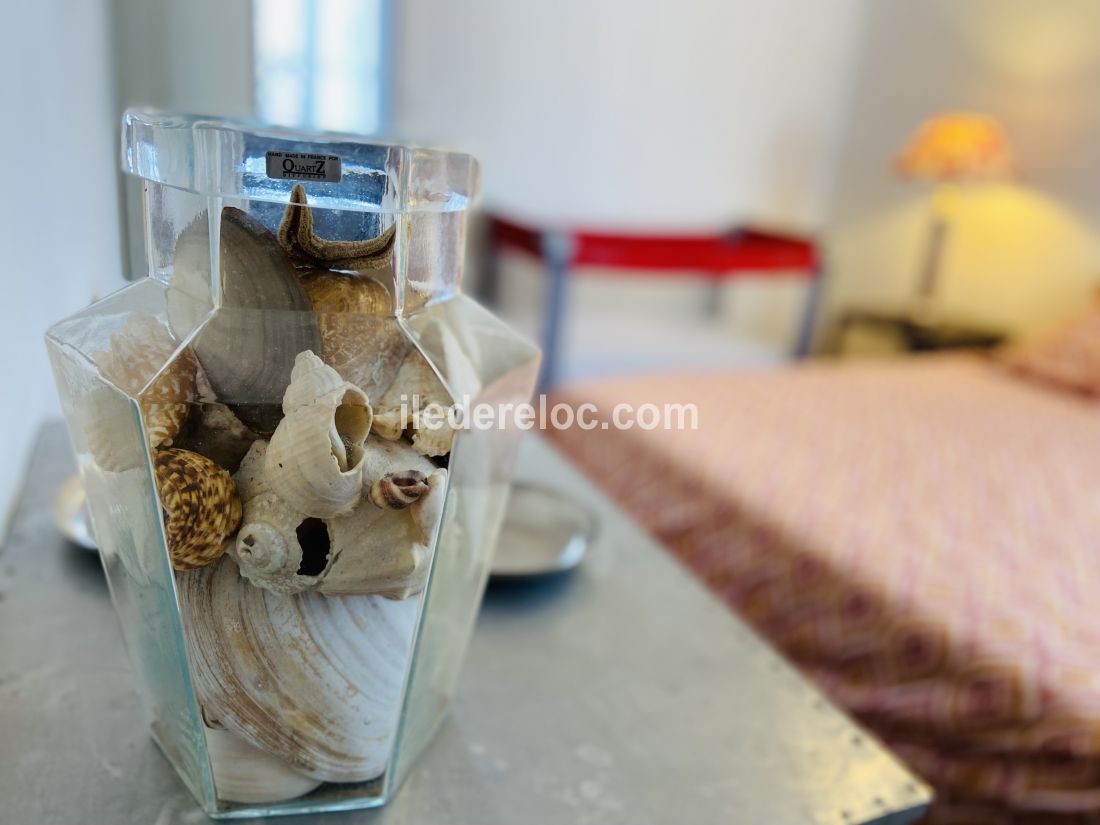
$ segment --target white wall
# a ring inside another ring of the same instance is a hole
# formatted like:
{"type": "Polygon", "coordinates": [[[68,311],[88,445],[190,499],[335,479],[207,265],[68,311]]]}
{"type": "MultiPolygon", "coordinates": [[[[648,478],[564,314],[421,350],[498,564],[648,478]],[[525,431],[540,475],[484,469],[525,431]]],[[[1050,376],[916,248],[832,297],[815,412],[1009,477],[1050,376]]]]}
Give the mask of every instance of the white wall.
{"type": "Polygon", "coordinates": [[[121,106],[146,105],[190,113],[235,116],[246,116],[252,112],[254,91],[251,3],[246,0],[188,0],[185,4],[168,0],[113,0],[113,21],[116,31],[119,97],[121,106]]]}
{"type": "Polygon", "coordinates": [[[857,0],[769,0],[682,0],[672,3],[625,0],[562,0],[550,3],[518,3],[507,0],[405,0],[395,4],[399,30],[396,44],[394,119],[399,131],[420,139],[448,143],[472,151],[483,160],[485,204],[536,220],[636,227],[720,227],[747,215],[798,225],[817,225],[823,218],[858,26],[857,0]]]}
{"type": "Polygon", "coordinates": [[[0,151],[5,159],[6,196],[0,199],[7,251],[3,321],[0,325],[0,377],[5,388],[0,413],[0,533],[4,528],[35,434],[44,418],[60,415],[42,336],[48,326],[124,284],[119,197],[119,122],[123,106],[135,103],[186,110],[240,114],[252,109],[251,22],[248,2],[221,3],[216,0],[198,0],[184,4],[155,0],[36,0],[6,5],[3,24],[10,35],[0,55],[0,69],[7,80],[0,88],[0,109],[4,114],[0,151]]]}
{"type": "Polygon", "coordinates": [[[0,342],[3,387],[0,428],[5,443],[0,450],[0,521],[5,521],[35,433],[44,417],[56,413],[57,404],[42,337],[47,326],[121,284],[117,202],[117,135],[106,0],[38,0],[6,5],[4,15],[6,42],[0,53],[0,71],[6,79],[0,97],[5,126],[0,131],[0,151],[5,159],[5,197],[0,198],[6,241],[5,294],[0,342]]]}
{"type": "Polygon", "coordinates": [[[927,213],[928,188],[892,177],[891,157],[918,123],[937,110],[963,109],[987,112],[1002,120],[1017,154],[1019,173],[1014,184],[979,188],[963,197],[941,276],[943,311],[1021,332],[1044,326],[1087,298],[1100,278],[1100,12],[1096,0],[877,0],[868,3],[866,29],[841,154],[832,232],[833,268],[829,303],[832,314],[847,305],[880,306],[900,304],[914,293],[927,213]]]}
{"type": "MultiPolygon", "coordinates": [[[[185,113],[231,116],[250,116],[254,107],[254,78],[251,3],[246,0],[187,0],[112,0],[111,22],[114,28],[116,105],[118,115],[128,107],[149,107],[185,113]]],[[[122,178],[127,262],[127,271],[138,272],[145,265],[140,206],[140,183],[134,178],[122,178]]]]}

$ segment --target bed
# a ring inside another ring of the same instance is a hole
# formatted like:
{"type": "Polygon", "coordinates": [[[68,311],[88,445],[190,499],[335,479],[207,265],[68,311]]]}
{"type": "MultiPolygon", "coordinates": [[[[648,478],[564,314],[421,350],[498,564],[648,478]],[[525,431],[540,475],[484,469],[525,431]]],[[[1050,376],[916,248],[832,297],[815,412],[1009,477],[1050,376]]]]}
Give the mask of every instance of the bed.
{"type": "MultiPolygon", "coordinates": [[[[616,404],[694,402],[700,411],[697,431],[570,429],[549,432],[555,443],[713,590],[937,787],[940,800],[930,820],[939,823],[1100,823],[1100,419],[1100,401],[1058,381],[1038,380],[1022,355],[1011,368],[980,355],[954,353],[891,361],[814,363],[770,371],[629,378],[572,385],[558,391],[551,401],[596,404],[604,421],[616,404]]],[[[1048,360],[1065,373],[1065,359],[1047,346],[1048,360]]]]}

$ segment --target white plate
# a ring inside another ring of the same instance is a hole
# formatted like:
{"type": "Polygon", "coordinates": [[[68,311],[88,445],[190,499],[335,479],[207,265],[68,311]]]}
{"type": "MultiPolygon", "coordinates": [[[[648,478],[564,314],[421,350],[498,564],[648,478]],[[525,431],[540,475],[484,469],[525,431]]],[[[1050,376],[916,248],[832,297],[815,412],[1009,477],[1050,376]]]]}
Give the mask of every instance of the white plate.
{"type": "Polygon", "coordinates": [[[585,508],[552,488],[525,483],[515,483],[511,493],[491,571],[493,578],[529,577],[568,570],[580,563],[595,533],[595,517],[585,508]]]}
{"type": "Polygon", "coordinates": [[[96,545],[87,515],[85,493],[79,474],[73,474],[61,485],[53,501],[52,514],[56,526],[63,536],[75,544],[89,550],[96,550],[96,545]]]}

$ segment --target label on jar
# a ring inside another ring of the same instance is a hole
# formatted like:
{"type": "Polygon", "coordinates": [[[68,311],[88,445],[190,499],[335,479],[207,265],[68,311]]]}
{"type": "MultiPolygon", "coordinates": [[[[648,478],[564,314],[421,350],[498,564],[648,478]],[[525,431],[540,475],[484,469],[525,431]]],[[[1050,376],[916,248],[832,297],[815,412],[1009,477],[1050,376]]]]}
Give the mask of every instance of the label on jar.
{"type": "Polygon", "coordinates": [[[332,182],[339,182],[342,174],[340,157],[335,155],[327,155],[303,153],[268,151],[266,155],[266,175],[272,179],[317,180],[332,182]]]}

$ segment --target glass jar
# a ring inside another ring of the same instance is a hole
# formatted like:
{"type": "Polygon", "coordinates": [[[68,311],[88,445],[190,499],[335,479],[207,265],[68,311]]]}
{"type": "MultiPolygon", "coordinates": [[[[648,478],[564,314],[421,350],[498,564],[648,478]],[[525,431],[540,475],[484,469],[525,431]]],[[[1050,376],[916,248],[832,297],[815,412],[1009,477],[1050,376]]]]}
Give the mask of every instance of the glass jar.
{"type": "Polygon", "coordinates": [[[226,817],[369,807],[386,803],[438,727],[452,693],[479,606],[507,495],[519,429],[502,417],[490,427],[464,427],[456,409],[483,403],[494,411],[530,399],[539,352],[460,291],[468,208],[477,191],[478,167],[470,156],[326,135],[305,135],[208,119],[128,112],[123,121],[124,171],[142,178],[147,276],[50,329],[46,340],[87,495],[90,516],[154,738],[208,815],[226,817]]]}

